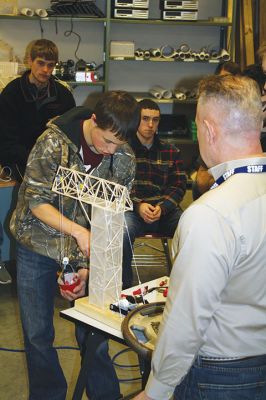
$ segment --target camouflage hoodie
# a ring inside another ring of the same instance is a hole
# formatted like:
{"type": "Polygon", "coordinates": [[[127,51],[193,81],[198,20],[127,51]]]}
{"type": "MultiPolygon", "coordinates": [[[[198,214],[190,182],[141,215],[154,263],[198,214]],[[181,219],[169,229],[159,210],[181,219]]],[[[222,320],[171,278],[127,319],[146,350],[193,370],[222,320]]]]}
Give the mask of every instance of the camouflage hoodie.
{"type": "MultiPolygon", "coordinates": [[[[54,206],[68,218],[83,226],[89,225],[78,202],[73,199],[61,196],[51,191],[52,186],[58,167],[62,166],[84,172],[86,171],[79,153],[80,147],[80,131],[81,121],[91,117],[92,112],[84,107],[76,107],[47,124],[47,128],[38,139],[29,156],[25,175],[19,191],[17,205],[11,219],[10,226],[11,231],[17,241],[32,251],[59,261],[63,253],[69,257],[73,265],[86,266],[88,262],[79,251],[75,240],[71,237],[66,237],[58,231],[42,222],[32,214],[31,209],[42,204],[50,204],[54,206]]],[[[130,191],[135,172],[135,161],[134,154],[129,145],[122,145],[113,156],[104,156],[102,161],[92,174],[126,186],[130,191]]],[[[83,203],[83,207],[90,207],[83,203]]]]}

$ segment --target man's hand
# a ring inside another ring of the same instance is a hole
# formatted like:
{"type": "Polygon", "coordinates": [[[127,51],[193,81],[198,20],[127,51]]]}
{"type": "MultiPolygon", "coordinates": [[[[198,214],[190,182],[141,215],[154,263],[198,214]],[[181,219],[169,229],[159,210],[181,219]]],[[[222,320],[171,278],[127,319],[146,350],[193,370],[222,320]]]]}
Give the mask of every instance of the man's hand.
{"type": "Polygon", "coordinates": [[[146,223],[150,224],[160,219],[161,214],[161,210],[160,206],[154,206],[148,203],[140,203],[138,208],[138,212],[141,217],[146,223]]]}
{"type": "Polygon", "coordinates": [[[154,209],[153,216],[154,214],[154,221],[159,220],[161,217],[162,211],[160,206],[158,205],[156,205],[154,209]]]}
{"type": "Polygon", "coordinates": [[[77,275],[80,280],[80,284],[76,286],[73,290],[73,292],[66,290],[62,290],[60,287],[60,292],[62,296],[63,297],[68,300],[71,301],[75,300],[80,297],[83,297],[85,294],[86,287],[89,274],[89,269],[88,269],[83,268],[78,271],[77,275]]]}
{"type": "Polygon", "coordinates": [[[138,395],[133,398],[133,400],[152,400],[151,398],[146,395],[145,391],[142,391],[142,392],[138,394],[138,395]]]}
{"type": "Polygon", "coordinates": [[[79,247],[79,248],[84,256],[89,257],[90,253],[90,231],[87,229],[81,226],[77,225],[73,231],[72,235],[75,239],[79,247]]]}

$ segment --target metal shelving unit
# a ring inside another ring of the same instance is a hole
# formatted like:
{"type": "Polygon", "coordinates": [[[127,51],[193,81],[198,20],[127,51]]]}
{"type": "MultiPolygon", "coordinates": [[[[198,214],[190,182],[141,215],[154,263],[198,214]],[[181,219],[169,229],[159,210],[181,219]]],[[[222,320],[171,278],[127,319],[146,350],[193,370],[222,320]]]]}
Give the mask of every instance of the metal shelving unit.
{"type": "Polygon", "coordinates": [[[81,86],[91,86],[89,87],[97,86],[97,87],[101,86],[104,90],[108,90],[108,83],[105,78],[109,74],[106,70],[105,55],[106,54],[107,40],[108,35],[106,34],[107,24],[107,18],[79,16],[80,17],[68,16],[51,16],[42,18],[37,16],[33,16],[31,17],[23,15],[0,15],[0,20],[20,21],[37,22],[41,24],[50,21],[58,22],[59,21],[73,21],[85,23],[99,23],[103,24],[104,30],[103,53],[103,59],[104,69],[103,67],[104,75],[104,79],[94,82],[85,82],[69,81],[65,81],[73,88],[81,86]]]}
{"type": "MultiPolygon", "coordinates": [[[[103,52],[104,74],[104,79],[94,83],[83,82],[85,83],[75,82],[68,82],[74,86],[80,86],[84,84],[86,86],[102,86],[104,90],[108,90],[109,84],[109,70],[110,66],[109,61],[125,61],[160,62],[174,62],[179,63],[190,62],[192,61],[177,61],[170,59],[155,59],[144,60],[137,58],[126,58],[110,57],[109,52],[109,45],[112,26],[118,24],[128,25],[129,24],[148,25],[180,27],[183,26],[199,27],[203,26],[216,27],[221,27],[221,42],[225,42],[225,39],[228,28],[230,28],[231,34],[230,47],[229,52],[232,60],[234,57],[233,51],[234,51],[235,30],[236,20],[236,0],[233,0],[233,6],[232,21],[223,21],[200,20],[194,21],[171,21],[155,19],[126,19],[124,18],[120,19],[111,17],[111,1],[106,0],[105,7],[105,18],[81,16],[77,17],[73,16],[51,16],[43,18],[36,16],[29,17],[22,15],[0,15],[0,19],[23,21],[38,21],[43,24],[47,21],[76,21],[88,23],[102,23],[104,28],[103,52]]],[[[197,63],[215,63],[215,61],[197,61],[197,63]]]]}
{"type": "MultiPolygon", "coordinates": [[[[111,17],[111,0],[105,0],[105,18],[78,16],[80,17],[62,16],[52,16],[41,18],[36,16],[30,17],[19,15],[15,16],[11,15],[0,15],[0,19],[23,21],[39,21],[40,25],[44,24],[48,21],[77,21],[81,23],[100,23],[103,27],[103,41],[102,45],[103,49],[103,79],[96,82],[78,82],[74,81],[68,82],[73,88],[81,86],[98,87],[102,87],[103,92],[110,88],[109,82],[110,70],[113,70],[115,62],[143,62],[146,66],[150,61],[153,65],[157,62],[159,66],[163,63],[175,63],[175,65],[200,63],[215,64],[215,61],[186,61],[163,59],[151,59],[147,60],[139,59],[110,57],[109,50],[109,44],[113,27],[120,25],[126,26],[131,25],[148,26],[148,25],[171,27],[178,29],[180,27],[196,27],[200,29],[202,27],[213,27],[220,28],[220,45],[226,46],[227,41],[230,43],[229,53],[232,60],[234,60],[234,44],[235,40],[236,10],[237,0],[232,0],[232,18],[230,21],[227,16],[222,15],[220,19],[208,20],[204,19],[195,21],[170,21],[155,19],[144,20],[130,19],[120,19],[111,17]],[[230,42],[227,37],[230,33],[230,42]]],[[[179,100],[175,98],[167,99],[156,99],[146,92],[132,92],[137,100],[149,97],[155,101],[162,104],[180,104],[195,108],[196,100],[192,99],[184,100],[179,100]]],[[[225,10],[227,4],[226,0],[222,0],[222,9],[225,10]]]]}
{"type": "Polygon", "coordinates": [[[23,15],[6,15],[8,14],[2,15],[0,13],[0,19],[20,20],[35,21],[59,21],[70,20],[70,19],[74,21],[82,21],[86,20],[86,21],[90,20],[92,22],[106,22],[108,18],[92,17],[82,16],[76,17],[72,16],[53,16],[45,17],[31,16],[31,17],[23,15]]]}
{"type": "MultiPolygon", "coordinates": [[[[143,19],[139,20],[135,19],[117,18],[110,18],[111,12],[111,6],[110,2],[107,2],[107,27],[108,36],[111,37],[110,33],[114,25],[125,25],[125,27],[129,25],[153,25],[158,26],[173,27],[177,29],[180,27],[196,27],[200,29],[202,27],[213,27],[220,28],[220,47],[226,48],[226,43],[230,43],[228,50],[231,60],[234,60],[234,46],[235,38],[236,16],[236,12],[237,0],[232,0],[232,18],[229,20],[228,16],[223,15],[219,18],[199,20],[195,21],[170,21],[154,19],[143,19]],[[230,42],[227,38],[230,33],[230,42]]],[[[109,61],[113,63],[128,62],[142,62],[146,64],[149,63],[165,63],[174,63],[177,65],[187,63],[194,64],[218,64],[219,60],[202,61],[198,60],[192,62],[191,60],[185,61],[178,60],[157,58],[151,59],[146,59],[122,57],[111,57],[107,51],[106,58],[108,65],[108,74],[113,65],[110,66],[109,61]]],[[[193,106],[193,114],[196,107],[196,99],[179,100],[175,98],[167,99],[157,99],[146,92],[131,92],[138,101],[144,98],[150,98],[160,104],[164,104],[183,105],[189,107],[193,106]]],[[[179,143],[190,144],[196,144],[192,139],[186,139],[182,138],[178,139],[169,138],[170,141],[179,143]]],[[[227,1],[222,0],[222,9],[225,10],[227,1]]],[[[109,41],[107,36],[106,49],[108,49],[109,41]]]]}
{"type": "Polygon", "coordinates": [[[149,98],[154,100],[158,103],[167,104],[175,103],[184,104],[196,104],[196,100],[195,99],[191,99],[181,100],[175,98],[167,99],[155,99],[152,95],[147,92],[131,92],[131,93],[138,101],[142,100],[146,98],[149,98]]]}
{"type": "MultiPolygon", "coordinates": [[[[183,26],[192,27],[220,27],[220,43],[225,45],[226,35],[228,32],[228,28],[230,28],[230,46],[229,51],[231,59],[234,60],[234,46],[235,36],[236,16],[236,12],[237,0],[232,0],[232,17],[231,21],[227,16],[221,16],[219,21],[217,17],[213,19],[190,21],[176,21],[153,19],[141,19],[111,18],[111,2],[107,1],[107,24],[110,25],[108,31],[110,34],[110,27],[114,24],[130,24],[147,25],[166,26],[179,27],[183,26]]],[[[163,61],[170,62],[174,60],[161,60],[156,59],[144,60],[125,58],[125,60],[129,60],[154,62],[163,61]]],[[[120,57],[120,59],[109,56],[110,60],[122,61],[120,57]]],[[[225,7],[226,1],[222,0],[223,10],[225,7]]],[[[197,62],[205,62],[203,61],[194,61],[197,62]]],[[[207,62],[215,62],[213,61],[204,61],[207,62]]],[[[180,62],[187,62],[185,61],[177,61],[180,62]]]]}
{"type": "Polygon", "coordinates": [[[105,87],[106,84],[105,81],[88,82],[69,81],[65,81],[73,88],[80,86],[91,86],[89,87],[96,86],[100,86],[105,87]]]}

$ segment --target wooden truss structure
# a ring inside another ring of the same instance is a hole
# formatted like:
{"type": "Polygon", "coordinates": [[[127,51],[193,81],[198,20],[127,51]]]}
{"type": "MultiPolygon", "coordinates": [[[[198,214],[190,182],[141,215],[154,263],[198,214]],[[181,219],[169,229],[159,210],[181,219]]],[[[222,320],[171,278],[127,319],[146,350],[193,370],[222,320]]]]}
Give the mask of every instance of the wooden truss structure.
{"type": "Polygon", "coordinates": [[[122,252],[123,244],[124,212],[128,210],[132,210],[133,206],[126,187],[110,181],[63,167],[59,167],[53,185],[52,190],[60,195],[67,196],[79,201],[91,226],[90,261],[89,294],[89,303],[95,306],[103,309],[119,299],[122,288],[122,252]],[[86,203],[92,205],[91,215],[90,219],[82,203],[86,203]]]}

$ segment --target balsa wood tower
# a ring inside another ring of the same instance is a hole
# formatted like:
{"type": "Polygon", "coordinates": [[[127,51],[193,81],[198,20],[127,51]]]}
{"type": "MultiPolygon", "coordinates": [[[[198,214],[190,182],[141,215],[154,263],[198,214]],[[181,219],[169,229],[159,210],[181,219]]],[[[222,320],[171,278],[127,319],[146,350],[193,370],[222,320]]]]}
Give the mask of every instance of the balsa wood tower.
{"type": "Polygon", "coordinates": [[[52,190],[60,195],[70,197],[79,201],[91,226],[90,263],[89,288],[89,298],[77,300],[75,306],[78,310],[80,302],[82,311],[88,309],[88,314],[91,314],[90,309],[97,308],[97,313],[101,314],[99,309],[108,311],[110,303],[116,302],[120,296],[122,288],[122,250],[123,242],[124,212],[133,208],[128,191],[126,187],[94,176],[82,173],[63,167],[59,167],[52,189],[52,190]],[[88,215],[82,203],[91,204],[91,219],[88,215]]]}

